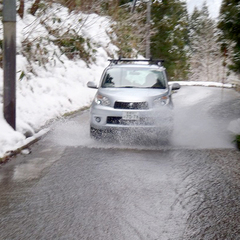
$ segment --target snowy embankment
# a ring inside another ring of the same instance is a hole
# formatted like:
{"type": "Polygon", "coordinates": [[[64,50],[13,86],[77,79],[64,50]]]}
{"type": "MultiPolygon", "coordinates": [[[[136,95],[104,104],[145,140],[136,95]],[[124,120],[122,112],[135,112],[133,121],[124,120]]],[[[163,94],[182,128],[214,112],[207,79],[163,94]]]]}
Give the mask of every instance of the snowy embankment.
{"type": "MultiPolygon", "coordinates": [[[[196,81],[181,81],[177,83],[180,83],[180,85],[185,86],[199,86],[212,87],[216,87],[231,88],[233,87],[233,84],[225,84],[218,82],[212,82],[196,81]]],[[[174,83],[174,81],[173,81],[169,83],[174,83]]]]}
{"type": "Polygon", "coordinates": [[[16,116],[16,131],[13,130],[6,122],[3,116],[3,72],[0,68],[0,158],[4,156],[9,151],[17,149],[38,137],[43,132],[39,132],[49,120],[63,116],[64,113],[75,111],[87,106],[89,106],[95,92],[86,87],[87,81],[98,81],[104,68],[108,65],[108,60],[109,54],[115,56],[117,48],[111,44],[111,41],[107,33],[110,29],[110,20],[106,17],[101,17],[95,14],[87,15],[80,13],[76,14],[72,13],[69,15],[68,9],[56,4],[49,8],[43,16],[37,18],[26,13],[24,19],[17,18],[17,86],[16,93],[17,97],[16,116]],[[94,50],[94,55],[95,61],[91,61],[87,64],[82,60],[76,57],[69,59],[53,41],[55,37],[49,34],[49,25],[54,32],[56,28],[60,35],[70,31],[76,32],[85,39],[89,39],[89,43],[85,43],[85,48],[88,49],[90,43],[94,50]],[[31,52],[27,55],[22,51],[25,46],[30,48],[31,52]],[[28,57],[35,57],[35,61],[30,62],[28,57]],[[28,55],[36,53],[37,57],[28,55]],[[40,47],[36,42],[40,43],[40,47]]]}

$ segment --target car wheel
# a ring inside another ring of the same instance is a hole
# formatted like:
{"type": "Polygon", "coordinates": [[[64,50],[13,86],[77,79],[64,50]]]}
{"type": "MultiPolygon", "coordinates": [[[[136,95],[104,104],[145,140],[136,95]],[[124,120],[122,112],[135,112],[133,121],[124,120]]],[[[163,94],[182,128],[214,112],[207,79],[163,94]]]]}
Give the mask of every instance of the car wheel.
{"type": "Polygon", "coordinates": [[[90,127],[90,137],[97,140],[101,139],[103,134],[103,131],[99,129],[96,129],[92,127],[90,127]]]}

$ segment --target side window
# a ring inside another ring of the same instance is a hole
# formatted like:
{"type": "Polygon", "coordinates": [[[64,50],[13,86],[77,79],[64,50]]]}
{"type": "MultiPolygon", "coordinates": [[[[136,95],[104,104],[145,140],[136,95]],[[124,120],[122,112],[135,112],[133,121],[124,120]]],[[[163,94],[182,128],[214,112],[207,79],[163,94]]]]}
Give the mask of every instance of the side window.
{"type": "Polygon", "coordinates": [[[105,74],[104,79],[103,77],[102,87],[106,88],[109,87],[115,87],[119,86],[120,80],[120,74],[119,69],[109,69],[105,74]]]}
{"type": "Polygon", "coordinates": [[[166,88],[166,78],[164,72],[160,71],[162,72],[158,72],[157,76],[158,74],[157,78],[159,85],[160,88],[166,88]]]}

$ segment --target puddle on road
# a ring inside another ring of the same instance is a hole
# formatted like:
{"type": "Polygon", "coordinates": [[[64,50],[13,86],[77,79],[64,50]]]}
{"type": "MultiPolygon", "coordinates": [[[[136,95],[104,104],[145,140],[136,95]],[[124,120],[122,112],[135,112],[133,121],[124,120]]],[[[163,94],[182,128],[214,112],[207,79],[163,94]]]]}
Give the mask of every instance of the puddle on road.
{"type": "Polygon", "coordinates": [[[175,107],[174,111],[175,115],[175,123],[173,137],[173,145],[192,148],[202,149],[207,148],[207,149],[224,148],[232,148],[235,146],[232,142],[232,134],[228,130],[229,123],[234,119],[238,117],[238,114],[234,114],[234,109],[228,107],[229,102],[238,102],[238,97],[232,89],[211,88],[201,87],[184,87],[174,97],[175,107]],[[221,114],[222,111],[226,114],[221,114]]]}
{"type": "MultiPolygon", "coordinates": [[[[132,149],[139,148],[141,149],[146,148],[155,148],[159,147],[154,139],[151,135],[147,136],[143,134],[139,134],[135,132],[127,133],[121,135],[113,136],[109,134],[102,140],[95,140],[90,138],[89,127],[89,121],[80,121],[86,117],[81,115],[71,120],[67,121],[63,121],[56,124],[48,136],[46,136],[45,140],[49,141],[58,145],[64,146],[75,147],[82,146],[92,148],[90,147],[99,148],[128,148],[132,149]]],[[[160,142],[162,147],[170,147],[163,138],[162,142],[160,142]]]]}
{"type": "Polygon", "coordinates": [[[89,113],[87,112],[83,113],[83,114],[72,119],[58,122],[53,128],[51,132],[45,139],[55,144],[62,146],[78,147],[79,146],[98,148],[148,149],[158,149],[187,148],[199,149],[208,148],[233,148],[234,146],[231,141],[230,135],[226,128],[225,123],[217,122],[213,119],[208,119],[201,114],[189,116],[189,113],[180,111],[176,111],[175,116],[175,127],[171,138],[168,142],[163,138],[158,141],[156,141],[155,135],[150,134],[147,136],[143,134],[139,135],[137,133],[133,134],[133,133],[121,135],[115,138],[105,138],[104,140],[98,141],[90,138],[89,131],[89,113]],[[202,119],[199,119],[200,115],[202,119]]]}
{"type": "Polygon", "coordinates": [[[153,135],[147,136],[143,134],[140,136],[130,133],[129,135],[121,136],[114,141],[110,140],[105,142],[100,141],[96,141],[90,138],[89,133],[89,112],[87,111],[82,114],[71,119],[60,122],[54,126],[53,132],[49,136],[49,140],[63,146],[85,146],[90,147],[115,148],[138,148],[142,149],[175,148],[207,149],[224,148],[233,148],[235,147],[232,141],[233,137],[229,131],[227,130],[230,122],[235,119],[239,118],[239,112],[236,112],[236,107],[228,107],[233,105],[233,103],[240,103],[239,95],[231,89],[212,88],[200,87],[183,87],[177,92],[179,93],[173,95],[173,100],[175,105],[174,112],[174,131],[168,144],[164,138],[157,143],[153,135]]]}
{"type": "Polygon", "coordinates": [[[205,148],[209,149],[212,148],[232,148],[233,146],[232,141],[232,137],[229,131],[227,130],[228,122],[214,119],[208,117],[200,112],[201,113],[195,114],[190,114],[187,112],[183,113],[178,111],[175,114],[175,126],[173,134],[173,145],[181,147],[186,147],[202,149],[205,148]]]}
{"type": "Polygon", "coordinates": [[[37,179],[39,178],[42,172],[50,166],[61,157],[64,151],[64,148],[60,147],[56,147],[52,148],[51,147],[49,148],[45,148],[41,150],[39,150],[33,158],[31,154],[26,156],[20,155],[17,162],[11,161],[12,164],[5,166],[4,171],[0,171],[0,189],[1,187],[1,183],[11,182],[12,181],[16,182],[20,182],[32,180],[37,179]]]}

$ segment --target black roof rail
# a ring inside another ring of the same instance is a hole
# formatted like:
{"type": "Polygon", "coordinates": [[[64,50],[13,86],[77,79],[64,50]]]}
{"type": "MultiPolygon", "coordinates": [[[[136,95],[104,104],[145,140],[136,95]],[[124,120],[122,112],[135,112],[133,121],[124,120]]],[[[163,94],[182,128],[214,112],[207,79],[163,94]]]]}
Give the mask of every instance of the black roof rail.
{"type": "Polygon", "coordinates": [[[118,64],[120,62],[149,62],[149,64],[163,65],[161,64],[165,61],[162,59],[151,59],[153,58],[145,59],[137,59],[127,58],[123,58],[119,57],[118,59],[108,59],[109,62],[110,60],[110,64],[118,64]]]}

